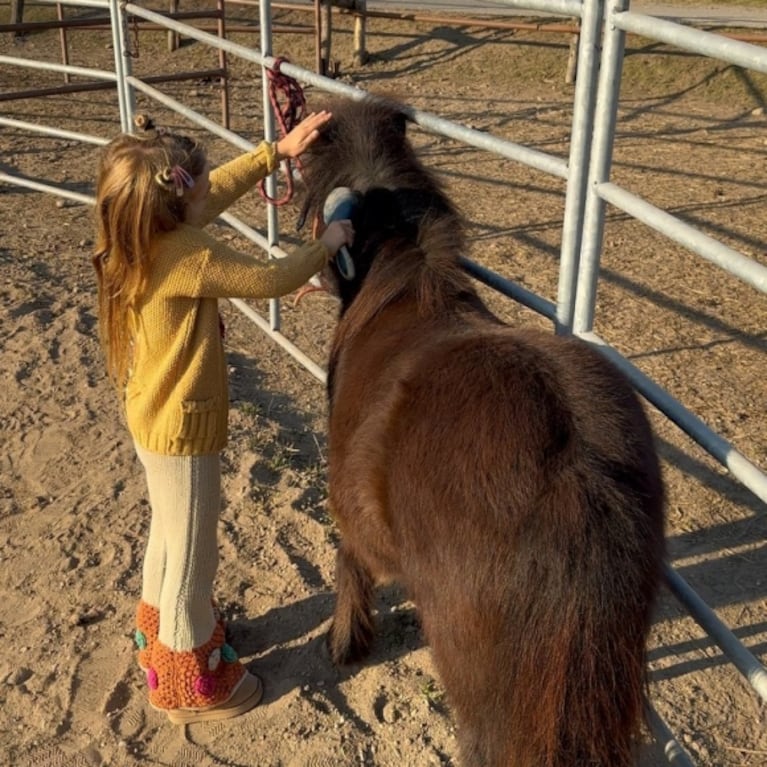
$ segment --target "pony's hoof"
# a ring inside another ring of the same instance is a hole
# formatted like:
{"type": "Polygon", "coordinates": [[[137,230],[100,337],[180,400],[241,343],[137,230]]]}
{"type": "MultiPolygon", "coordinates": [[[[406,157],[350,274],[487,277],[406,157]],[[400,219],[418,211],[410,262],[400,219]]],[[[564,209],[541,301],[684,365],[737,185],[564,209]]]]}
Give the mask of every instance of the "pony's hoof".
{"type": "Polygon", "coordinates": [[[373,637],[373,631],[359,626],[357,630],[343,633],[336,630],[334,623],[328,631],[326,642],[331,661],[336,666],[343,666],[361,662],[369,655],[373,637]]]}

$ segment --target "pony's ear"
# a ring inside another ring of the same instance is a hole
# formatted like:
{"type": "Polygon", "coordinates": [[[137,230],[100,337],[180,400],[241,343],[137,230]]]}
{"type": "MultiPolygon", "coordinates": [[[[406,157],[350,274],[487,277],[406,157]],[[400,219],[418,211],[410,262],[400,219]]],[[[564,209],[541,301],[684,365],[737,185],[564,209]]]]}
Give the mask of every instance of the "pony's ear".
{"type": "Polygon", "coordinates": [[[331,144],[338,138],[338,129],[336,123],[332,120],[320,129],[318,141],[320,143],[331,144]]]}
{"type": "Polygon", "coordinates": [[[404,113],[398,111],[393,114],[393,120],[396,131],[403,137],[406,135],[407,127],[407,119],[404,113]]]}

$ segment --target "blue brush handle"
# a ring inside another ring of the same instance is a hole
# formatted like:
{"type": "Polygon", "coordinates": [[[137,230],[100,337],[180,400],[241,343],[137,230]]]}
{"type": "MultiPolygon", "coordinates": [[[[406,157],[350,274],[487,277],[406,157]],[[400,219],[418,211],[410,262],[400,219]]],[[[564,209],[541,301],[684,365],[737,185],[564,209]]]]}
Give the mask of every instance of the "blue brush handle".
{"type": "MultiPolygon", "coordinates": [[[[348,187],[338,187],[333,189],[326,199],[323,209],[323,218],[326,225],[334,221],[351,219],[357,206],[357,195],[348,187]]],[[[343,278],[347,280],[352,280],[356,272],[353,260],[347,246],[343,245],[339,248],[336,258],[336,265],[343,278]]]]}

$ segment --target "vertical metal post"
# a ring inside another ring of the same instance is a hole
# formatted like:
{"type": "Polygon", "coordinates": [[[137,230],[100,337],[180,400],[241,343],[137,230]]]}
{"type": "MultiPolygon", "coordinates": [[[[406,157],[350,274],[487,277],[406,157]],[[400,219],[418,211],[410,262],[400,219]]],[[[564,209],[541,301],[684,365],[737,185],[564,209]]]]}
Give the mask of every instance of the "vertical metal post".
{"type": "MultiPolygon", "coordinates": [[[[10,0],[10,22],[17,25],[23,23],[24,4],[24,0],[10,0]]],[[[25,34],[20,29],[11,34],[16,38],[21,38],[25,34]]]]}
{"type": "MultiPolygon", "coordinates": [[[[169,29],[167,33],[167,46],[169,52],[173,52],[180,47],[180,36],[178,32],[169,29]]],[[[173,14],[178,12],[179,3],[178,0],[170,0],[169,5],[169,13],[173,14]]]]}
{"type": "MultiPolygon", "coordinates": [[[[580,43],[580,33],[577,32],[571,36],[565,78],[565,84],[571,85],[575,83],[577,74],[578,64],[578,50],[580,43]]],[[[580,17],[574,20],[577,26],[580,27],[580,17]]]]}
{"type": "Polygon", "coordinates": [[[586,192],[582,238],[578,271],[573,329],[575,333],[590,332],[593,326],[600,258],[604,227],[604,214],[605,204],[597,192],[597,185],[608,180],[610,174],[625,43],[625,33],[612,24],[612,14],[628,10],[630,0],[609,0],[604,25],[602,58],[597,93],[594,132],[591,149],[590,168],[586,192]]]}
{"type": "MultiPolygon", "coordinates": [[[[62,58],[62,63],[65,65],[69,65],[68,44],[66,28],[63,24],[59,29],[59,35],[62,58]]],[[[60,2],[56,4],[57,14],[57,19],[63,22],[65,18],[64,9],[60,2]]],[[[71,83],[71,77],[68,72],[64,74],[64,83],[71,83]]]]}
{"type": "MultiPolygon", "coordinates": [[[[261,0],[259,5],[260,25],[260,45],[263,56],[272,57],[272,45],[271,0],[261,0]]],[[[269,141],[275,141],[274,113],[270,97],[270,83],[266,69],[262,68],[264,130],[265,139],[269,141]]],[[[267,237],[270,250],[269,255],[271,259],[271,248],[279,244],[279,224],[276,206],[267,203],[267,237]]],[[[280,330],[280,305],[278,299],[270,299],[269,304],[270,326],[272,330],[280,330]]],[[[272,198],[276,198],[276,180],[273,173],[265,180],[265,187],[267,195],[272,198]]]]}
{"type": "Polygon", "coordinates": [[[584,0],[583,7],[578,55],[578,75],[576,79],[564,217],[561,248],[557,303],[556,328],[557,333],[569,333],[572,329],[576,284],[579,260],[593,125],[598,73],[600,68],[600,36],[604,4],[604,0],[584,0]]]}
{"type": "Polygon", "coordinates": [[[315,67],[317,74],[323,75],[322,40],[322,0],[314,0],[314,12],[315,34],[315,57],[316,55],[315,67]]]}
{"type": "Polygon", "coordinates": [[[131,132],[135,107],[135,100],[133,90],[128,84],[127,79],[131,72],[130,62],[126,39],[127,18],[123,11],[121,0],[109,0],[115,69],[117,93],[119,107],[122,132],[131,132]]]}
{"type": "Polygon", "coordinates": [[[321,69],[320,74],[327,76],[331,76],[332,70],[331,60],[332,54],[332,29],[333,23],[332,0],[323,0],[322,5],[321,47],[322,54],[321,57],[321,69]]]}
{"type": "Polygon", "coordinates": [[[366,0],[355,0],[354,6],[355,10],[354,21],[354,61],[356,65],[363,65],[367,63],[368,59],[368,54],[366,48],[366,32],[367,10],[366,0]]]}
{"type": "MultiPolygon", "coordinates": [[[[220,84],[222,89],[221,95],[222,101],[222,125],[229,130],[230,126],[229,93],[228,72],[228,65],[227,54],[224,49],[218,49],[219,66],[223,73],[220,84]]],[[[226,16],[224,0],[217,0],[216,4],[218,13],[217,26],[217,34],[222,39],[226,38],[226,31],[225,22],[226,16]]]]}

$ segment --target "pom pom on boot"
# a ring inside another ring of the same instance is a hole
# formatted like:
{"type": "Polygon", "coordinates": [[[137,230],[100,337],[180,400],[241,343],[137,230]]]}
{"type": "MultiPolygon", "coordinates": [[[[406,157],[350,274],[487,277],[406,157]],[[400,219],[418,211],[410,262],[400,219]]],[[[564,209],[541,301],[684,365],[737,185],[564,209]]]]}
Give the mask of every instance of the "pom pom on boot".
{"type": "Polygon", "coordinates": [[[134,639],[137,650],[138,665],[145,672],[149,668],[152,648],[157,639],[159,631],[159,609],[141,599],[137,607],[135,619],[136,628],[134,634],[134,639]]]}

